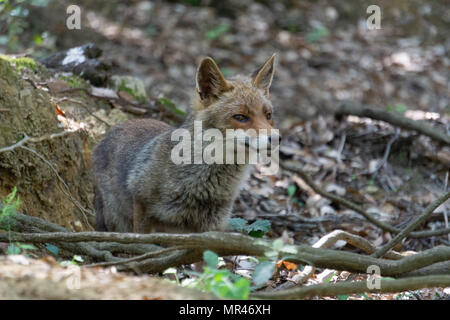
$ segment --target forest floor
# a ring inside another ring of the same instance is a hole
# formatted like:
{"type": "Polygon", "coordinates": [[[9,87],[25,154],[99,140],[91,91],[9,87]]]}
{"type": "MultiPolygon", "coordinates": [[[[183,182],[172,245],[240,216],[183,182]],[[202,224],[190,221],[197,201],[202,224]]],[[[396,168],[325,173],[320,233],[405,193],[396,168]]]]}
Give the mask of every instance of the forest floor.
{"type": "MultiPolygon", "coordinates": [[[[438,3],[386,4],[386,23],[381,30],[369,31],[365,28],[365,6],[351,1],[327,6],[324,1],[306,2],[291,7],[287,2],[231,1],[233,5],[196,6],[181,2],[137,1],[125,4],[113,1],[107,5],[81,0],[86,28],[79,31],[62,30],[52,18],[52,11],[42,12],[39,21],[32,22],[39,29],[44,21],[49,35],[40,46],[30,51],[34,57],[44,57],[53,52],[92,42],[103,50],[102,58],[113,66],[112,73],[130,75],[141,79],[151,100],[163,97],[170,99],[181,110],[188,110],[193,91],[196,66],[201,57],[208,55],[215,59],[226,76],[251,72],[275,52],[277,56],[277,65],[271,95],[276,111],[277,124],[283,137],[280,152],[282,159],[295,162],[323,189],[361,205],[376,218],[401,228],[420,213],[447,189],[450,164],[450,148],[416,132],[399,129],[387,123],[353,116],[335,117],[326,112],[340,101],[349,100],[427,122],[446,133],[450,133],[450,42],[447,37],[449,8],[438,3]]],[[[380,247],[394,236],[378,228],[353,211],[317,194],[294,172],[281,169],[275,176],[265,176],[255,169],[243,188],[233,210],[234,215],[250,221],[265,219],[271,221],[272,229],[266,236],[272,239],[281,237],[287,243],[314,244],[324,235],[338,228],[363,237],[380,247]]],[[[77,126],[89,130],[91,148],[96,143],[111,124],[136,117],[116,104],[96,105],[90,112],[70,105],[70,99],[87,99],[78,93],[55,94],[48,88],[55,100],[68,98],[67,104],[58,104],[66,119],[61,121],[67,126],[77,126]]],[[[371,299],[432,299],[449,297],[449,292],[438,288],[398,294],[370,295],[371,299]]],[[[421,239],[407,239],[394,248],[399,251],[421,251],[440,244],[449,245],[449,237],[443,236],[421,239]]],[[[439,229],[445,227],[449,206],[444,204],[436,210],[422,229],[439,229]]],[[[294,278],[300,270],[282,267],[266,288],[275,288],[294,278]]],[[[308,283],[319,283],[331,275],[328,281],[356,279],[346,272],[334,273],[323,269],[321,274],[312,277],[308,283]]],[[[254,267],[246,258],[237,258],[233,267],[245,276],[254,267]]],[[[338,241],[332,249],[361,252],[343,241],[338,241]]],[[[95,282],[109,272],[100,270],[98,278],[90,275],[85,277],[95,282]]],[[[164,119],[164,113],[153,112],[145,115],[164,119]]],[[[0,263],[0,271],[10,264],[4,258],[0,263]]],[[[360,295],[352,295],[349,299],[366,299],[360,295]]],[[[62,85],[51,77],[46,82],[62,85]]],[[[83,202],[84,207],[92,208],[91,203],[83,202]]],[[[138,295],[127,298],[146,298],[138,295]]]]}

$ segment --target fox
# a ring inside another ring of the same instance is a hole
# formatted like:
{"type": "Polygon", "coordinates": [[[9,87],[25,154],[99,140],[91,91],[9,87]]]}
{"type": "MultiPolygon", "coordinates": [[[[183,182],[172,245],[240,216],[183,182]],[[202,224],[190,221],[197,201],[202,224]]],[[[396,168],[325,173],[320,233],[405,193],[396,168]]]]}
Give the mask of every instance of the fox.
{"type": "MultiPolygon", "coordinates": [[[[92,166],[94,185],[94,206],[96,217],[96,229],[100,231],[146,233],[160,232],[177,233],[185,233],[227,230],[227,223],[231,213],[233,204],[242,184],[249,176],[249,163],[191,163],[175,164],[171,158],[172,150],[175,146],[172,136],[177,128],[160,121],[148,118],[129,120],[111,127],[93,151],[92,166]]],[[[225,134],[228,129],[245,130],[252,129],[256,132],[273,129],[273,107],[269,95],[275,69],[275,53],[263,65],[250,75],[239,75],[226,79],[213,59],[208,56],[202,59],[197,69],[195,80],[195,92],[189,113],[184,121],[179,127],[193,133],[194,123],[200,121],[202,125],[202,130],[215,129],[225,134]]],[[[273,139],[281,140],[281,136],[262,135],[269,145],[273,139]]],[[[250,147],[247,139],[245,146],[250,147]]]]}

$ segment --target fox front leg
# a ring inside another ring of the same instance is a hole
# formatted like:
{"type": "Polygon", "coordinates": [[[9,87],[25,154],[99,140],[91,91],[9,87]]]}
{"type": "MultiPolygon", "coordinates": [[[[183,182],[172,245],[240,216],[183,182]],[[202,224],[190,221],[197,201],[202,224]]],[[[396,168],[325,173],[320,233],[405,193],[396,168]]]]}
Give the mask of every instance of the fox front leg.
{"type": "Polygon", "coordinates": [[[144,233],[144,219],[145,209],[143,205],[139,201],[135,200],[133,200],[133,232],[136,233],[144,233]]]}

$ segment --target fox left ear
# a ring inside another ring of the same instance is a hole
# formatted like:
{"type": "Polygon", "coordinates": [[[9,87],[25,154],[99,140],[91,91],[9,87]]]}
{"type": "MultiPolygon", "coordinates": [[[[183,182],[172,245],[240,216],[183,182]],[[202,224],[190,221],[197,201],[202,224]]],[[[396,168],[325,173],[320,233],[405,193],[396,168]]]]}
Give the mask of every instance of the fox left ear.
{"type": "Polygon", "coordinates": [[[253,85],[265,91],[266,95],[269,95],[269,89],[271,85],[274,73],[274,69],[275,55],[274,53],[265,63],[262,67],[255,71],[252,75],[253,81],[253,85]]]}
{"type": "Polygon", "coordinates": [[[222,74],[219,69],[219,68],[212,58],[206,56],[201,62],[198,68],[196,80],[197,84],[197,91],[201,100],[206,103],[213,101],[219,97],[223,93],[231,89],[230,87],[222,74]]]}

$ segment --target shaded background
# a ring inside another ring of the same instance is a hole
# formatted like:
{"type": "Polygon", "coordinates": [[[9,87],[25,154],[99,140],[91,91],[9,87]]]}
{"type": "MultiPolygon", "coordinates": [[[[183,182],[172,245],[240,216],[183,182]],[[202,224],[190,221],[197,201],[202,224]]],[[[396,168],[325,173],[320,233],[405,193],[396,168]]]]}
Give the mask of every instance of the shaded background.
{"type": "Polygon", "coordinates": [[[116,68],[117,73],[130,74],[141,78],[152,96],[169,96],[182,110],[187,108],[191,97],[197,63],[205,54],[213,57],[226,75],[251,72],[274,52],[278,54],[278,64],[272,91],[275,104],[282,116],[283,126],[297,118],[310,119],[325,105],[332,105],[334,100],[348,99],[384,108],[389,107],[400,111],[416,109],[449,114],[450,41],[448,35],[450,28],[450,1],[285,1],[232,1],[196,0],[174,1],[73,1],[35,0],[30,1],[2,1],[10,4],[0,12],[0,51],[12,53],[27,53],[36,58],[43,57],[50,53],[90,42],[97,44],[116,68]],[[82,13],[81,30],[68,30],[65,25],[66,9],[69,4],[79,4],[82,13]],[[369,15],[365,11],[370,4],[380,5],[382,11],[381,30],[367,30],[365,21],[369,15]]]}

